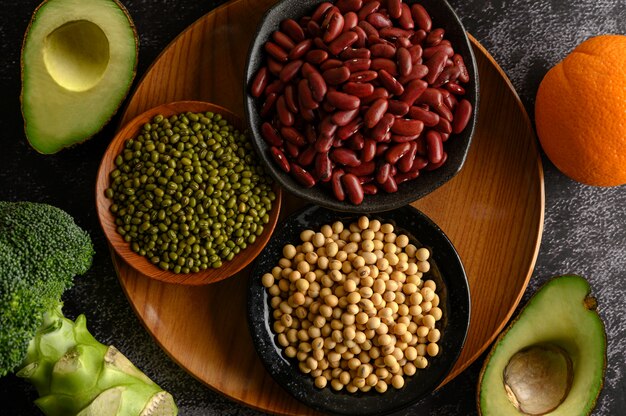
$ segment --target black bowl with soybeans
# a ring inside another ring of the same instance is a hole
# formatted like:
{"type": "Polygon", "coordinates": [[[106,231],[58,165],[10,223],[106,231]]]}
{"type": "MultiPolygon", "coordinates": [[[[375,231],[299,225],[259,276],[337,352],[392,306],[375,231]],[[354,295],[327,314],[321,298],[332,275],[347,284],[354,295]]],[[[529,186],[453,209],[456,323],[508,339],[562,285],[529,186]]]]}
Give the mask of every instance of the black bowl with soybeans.
{"type": "Polygon", "coordinates": [[[221,107],[201,102],[178,102],[157,107],[139,116],[125,126],[113,140],[101,164],[97,188],[98,210],[103,228],[113,247],[129,264],[145,275],[172,283],[205,284],[228,277],[244,267],[259,253],[274,227],[280,204],[280,191],[264,170],[244,131],[240,119],[221,107]]]}
{"type": "Polygon", "coordinates": [[[245,74],[245,108],[256,148],[269,172],[283,187],[308,201],[335,210],[366,213],[386,211],[405,205],[428,194],[455,176],[461,169],[469,149],[477,118],[478,96],[478,74],[471,45],[461,22],[447,2],[440,0],[411,1],[391,0],[370,1],[340,0],[333,2],[282,0],[266,13],[250,48],[245,74]]]}
{"type": "Polygon", "coordinates": [[[462,263],[452,244],[438,227],[422,213],[410,206],[367,216],[343,213],[312,206],[289,217],[281,226],[281,233],[275,234],[255,262],[250,279],[248,297],[248,320],[254,344],[267,370],[285,390],[314,409],[334,414],[374,415],[390,413],[413,404],[439,386],[454,365],[464,344],[469,324],[470,311],[469,288],[462,263]]]}

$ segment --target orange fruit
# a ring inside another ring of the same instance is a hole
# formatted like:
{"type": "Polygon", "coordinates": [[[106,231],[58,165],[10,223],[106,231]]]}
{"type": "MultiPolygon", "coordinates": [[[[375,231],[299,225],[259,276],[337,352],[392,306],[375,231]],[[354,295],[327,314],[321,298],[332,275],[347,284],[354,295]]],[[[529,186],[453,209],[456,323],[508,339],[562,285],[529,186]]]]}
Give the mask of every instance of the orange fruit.
{"type": "Polygon", "coordinates": [[[548,157],[560,171],[576,181],[595,186],[613,186],[626,184],[626,35],[603,35],[588,39],[579,45],[562,61],[550,69],[540,84],[536,99],[535,116],[537,131],[542,146],[548,157]]]}

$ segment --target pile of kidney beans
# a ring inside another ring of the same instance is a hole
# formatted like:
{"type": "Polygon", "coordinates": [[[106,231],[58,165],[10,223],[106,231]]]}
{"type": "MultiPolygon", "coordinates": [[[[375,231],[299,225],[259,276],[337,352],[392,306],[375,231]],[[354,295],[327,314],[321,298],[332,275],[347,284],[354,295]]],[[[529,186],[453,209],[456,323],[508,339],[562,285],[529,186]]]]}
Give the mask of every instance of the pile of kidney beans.
{"type": "Polygon", "coordinates": [[[260,130],[277,165],[305,187],[327,183],[337,200],[361,204],[365,194],[397,191],[400,183],[417,178],[421,170],[434,170],[446,163],[447,155],[443,145],[452,135],[460,133],[467,125],[472,113],[472,104],[462,96],[466,93],[463,84],[470,80],[464,61],[444,36],[444,29],[434,28],[428,12],[419,4],[408,5],[400,0],[339,0],[334,4],[327,2],[321,3],[312,15],[296,20],[285,19],[264,45],[267,63],[258,70],[250,86],[250,94],[259,100],[260,115],[264,121],[260,130]]]}

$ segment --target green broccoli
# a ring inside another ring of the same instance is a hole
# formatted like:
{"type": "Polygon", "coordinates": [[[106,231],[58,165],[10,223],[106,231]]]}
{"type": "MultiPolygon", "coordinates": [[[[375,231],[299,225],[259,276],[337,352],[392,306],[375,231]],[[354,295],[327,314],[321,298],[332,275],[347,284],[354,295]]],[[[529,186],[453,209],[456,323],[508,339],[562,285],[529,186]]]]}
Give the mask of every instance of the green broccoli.
{"type": "Polygon", "coordinates": [[[84,273],[90,268],[94,250],[89,235],[76,225],[72,217],[64,211],[49,205],[27,202],[0,202],[0,377],[18,369],[17,375],[31,381],[41,396],[35,402],[46,415],[110,416],[151,415],[167,416],[178,414],[171,395],[160,388],[139,370],[114,347],[101,344],[88,332],[84,315],[79,316],[75,322],[63,317],[61,296],[73,283],[73,277],[84,273]]]}

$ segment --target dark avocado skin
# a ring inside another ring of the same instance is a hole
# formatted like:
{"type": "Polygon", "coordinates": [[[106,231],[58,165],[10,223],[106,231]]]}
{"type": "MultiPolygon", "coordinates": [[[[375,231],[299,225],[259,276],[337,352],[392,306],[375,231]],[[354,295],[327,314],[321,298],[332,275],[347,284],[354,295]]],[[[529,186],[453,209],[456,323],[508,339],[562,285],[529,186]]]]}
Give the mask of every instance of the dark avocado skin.
{"type": "MultiPolygon", "coordinates": [[[[583,277],[571,274],[561,276],[554,277],[542,285],[529,300],[519,313],[510,323],[504,331],[499,335],[485,360],[480,373],[477,388],[476,400],[477,404],[477,411],[480,416],[489,416],[496,415],[497,409],[490,409],[491,413],[486,413],[485,404],[482,402],[481,393],[487,370],[490,366],[491,360],[503,343],[512,342],[516,341],[507,339],[507,335],[515,325],[526,320],[525,313],[527,309],[536,307],[535,300],[547,287],[561,284],[568,279],[575,279],[582,280],[587,284],[588,290],[586,296],[583,300],[582,305],[577,305],[573,303],[567,305],[576,308],[583,308],[594,313],[602,328],[601,333],[602,337],[601,341],[604,346],[601,376],[597,393],[584,400],[581,401],[581,407],[585,407],[589,410],[577,415],[566,415],[569,416],[589,416],[595,406],[600,392],[603,388],[607,362],[607,343],[606,330],[602,321],[596,310],[597,306],[597,300],[590,295],[589,288],[589,284],[583,277]]],[[[518,345],[513,349],[520,350],[530,346],[531,345],[518,345]]],[[[573,334],[570,340],[577,344],[579,342],[573,334]]],[[[504,368],[499,369],[497,368],[493,371],[503,373],[504,368]]],[[[517,411],[516,414],[523,415],[524,413],[517,411]]],[[[511,411],[512,406],[506,411],[511,411]]],[[[553,411],[559,411],[558,407],[553,411]]],[[[501,389],[504,395],[504,388],[501,389]]],[[[547,312],[546,316],[551,316],[547,312]]],[[[575,361],[573,366],[576,367],[575,361]]]]}

